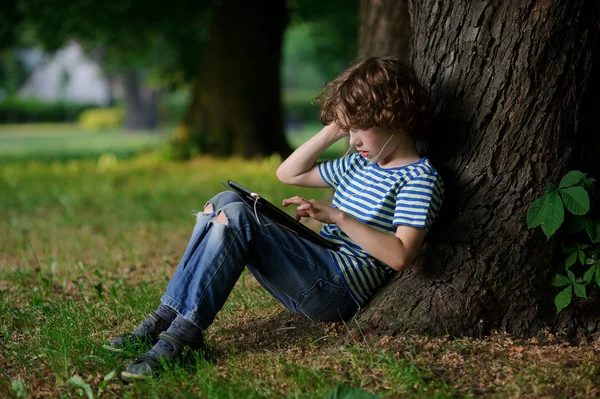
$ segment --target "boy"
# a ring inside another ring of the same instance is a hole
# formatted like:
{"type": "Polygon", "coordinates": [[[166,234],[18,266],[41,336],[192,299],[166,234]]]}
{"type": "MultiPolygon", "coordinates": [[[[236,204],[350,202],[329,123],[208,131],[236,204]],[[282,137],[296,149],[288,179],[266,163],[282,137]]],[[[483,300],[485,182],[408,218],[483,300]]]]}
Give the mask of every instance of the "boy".
{"type": "Polygon", "coordinates": [[[370,57],[357,62],[325,86],[318,98],[323,129],[301,146],[280,165],[276,173],[281,182],[295,186],[332,187],[336,190],[331,205],[299,197],[284,199],[283,206],[297,205],[297,218],[310,217],[324,224],[320,234],[340,247],[338,251],[332,251],[307,241],[276,225],[257,222],[252,209],[234,192],[222,192],[209,201],[197,219],[188,247],[161,300],[161,305],[134,331],[112,341],[108,347],[113,350],[142,341],[154,344],[151,350],[137,358],[121,375],[125,381],[151,378],[159,372],[161,362],[179,359],[185,347],[201,349],[205,346],[202,331],[210,326],[246,265],[265,289],[289,309],[314,321],[348,320],[365,304],[394,271],[404,270],[416,257],[428,230],[440,210],[443,194],[443,183],[427,157],[422,157],[416,152],[415,141],[425,139],[428,132],[428,98],[411,68],[395,57],[370,57]],[[358,152],[332,161],[318,162],[319,154],[345,136],[358,152]]]}

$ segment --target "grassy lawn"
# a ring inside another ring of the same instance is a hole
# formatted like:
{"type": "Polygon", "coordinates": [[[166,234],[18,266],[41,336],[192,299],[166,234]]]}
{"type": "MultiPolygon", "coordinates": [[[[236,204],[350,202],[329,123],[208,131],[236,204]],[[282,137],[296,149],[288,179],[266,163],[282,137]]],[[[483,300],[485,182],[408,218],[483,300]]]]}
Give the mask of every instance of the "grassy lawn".
{"type": "MultiPolygon", "coordinates": [[[[597,397],[600,380],[598,369],[599,342],[584,346],[570,346],[551,335],[539,340],[516,340],[497,334],[481,340],[403,336],[387,337],[374,344],[350,337],[343,323],[311,323],[283,308],[259,286],[249,273],[243,274],[221,313],[206,333],[211,355],[186,368],[177,367],[151,383],[124,385],[117,375],[136,355],[128,352],[117,358],[102,350],[102,341],[132,329],[157,305],[185,247],[194,222],[192,212],[201,209],[208,199],[225,188],[220,184],[230,178],[256,190],[275,203],[284,198],[296,194],[326,200],[329,190],[298,189],[280,184],[273,174],[280,161],[277,157],[251,161],[205,157],[182,163],[166,163],[149,153],[128,159],[109,158],[79,159],[50,163],[6,161],[0,168],[0,397],[102,397],[321,398],[364,397],[331,393],[340,384],[361,389],[381,398],[413,397],[417,398],[508,397],[548,398],[563,397],[597,397]]],[[[8,134],[0,133],[0,151],[5,153],[3,137],[8,134]]],[[[63,129],[54,133],[62,138],[63,129]]]]}
{"type": "MultiPolygon", "coordinates": [[[[107,129],[100,131],[84,131],[75,124],[30,124],[0,125],[0,162],[8,162],[34,160],[46,162],[51,161],[62,161],[98,158],[104,154],[111,154],[121,159],[131,157],[145,150],[151,149],[164,142],[171,133],[168,128],[155,132],[150,131],[130,132],[124,132],[119,129],[107,129]]],[[[304,125],[290,127],[287,135],[289,143],[294,149],[323,127],[318,122],[304,125]]],[[[323,156],[331,158],[345,151],[344,142],[340,141],[325,152],[323,156]]]]}
{"type": "Polygon", "coordinates": [[[147,132],[125,133],[117,129],[98,131],[84,131],[74,124],[26,125],[0,125],[0,162],[35,159],[42,161],[63,161],[73,159],[96,158],[105,153],[110,153],[120,158],[130,157],[145,149],[152,148],[163,141],[167,136],[167,132],[147,132]]]}

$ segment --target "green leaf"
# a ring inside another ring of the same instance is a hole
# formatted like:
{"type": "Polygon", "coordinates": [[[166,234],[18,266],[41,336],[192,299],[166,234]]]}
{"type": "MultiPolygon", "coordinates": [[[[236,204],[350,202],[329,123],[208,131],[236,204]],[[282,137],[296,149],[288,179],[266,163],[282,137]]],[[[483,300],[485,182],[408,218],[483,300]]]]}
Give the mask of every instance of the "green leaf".
{"type": "Polygon", "coordinates": [[[326,399],[375,399],[380,397],[362,389],[350,386],[343,384],[338,384],[333,390],[327,393],[326,399]]]}
{"type": "Polygon", "coordinates": [[[528,228],[534,228],[541,224],[543,220],[541,211],[547,199],[546,194],[533,202],[529,207],[527,213],[526,220],[528,228]]]}
{"type": "Polygon", "coordinates": [[[594,191],[594,187],[596,180],[597,179],[591,178],[586,178],[584,182],[584,188],[590,193],[592,193],[594,191]]]}
{"type": "Polygon", "coordinates": [[[547,194],[547,199],[544,203],[541,210],[542,225],[542,229],[547,237],[548,240],[558,229],[564,220],[564,210],[563,203],[557,191],[552,192],[547,194]]]}
{"type": "Polygon", "coordinates": [[[574,291],[577,296],[582,298],[586,298],[586,286],[582,284],[576,284],[578,283],[574,284],[574,291]]]}
{"type": "Polygon", "coordinates": [[[585,265],[592,265],[596,263],[596,261],[592,258],[588,258],[590,257],[586,258],[585,265]]]}
{"type": "Polygon", "coordinates": [[[567,287],[558,294],[555,298],[555,305],[557,309],[557,313],[558,313],[567,306],[571,303],[572,295],[572,285],[570,285],[567,287]]]}
{"type": "Polygon", "coordinates": [[[114,376],[116,372],[117,371],[113,370],[103,377],[103,381],[100,382],[98,386],[98,396],[101,396],[101,394],[108,383],[114,376]]]}
{"type": "Polygon", "coordinates": [[[584,188],[580,187],[570,187],[559,190],[562,196],[565,206],[569,212],[575,215],[582,215],[588,212],[590,207],[590,203],[589,196],[587,192],[584,188]]]}
{"type": "Polygon", "coordinates": [[[564,175],[559,184],[559,188],[564,188],[574,186],[580,183],[585,179],[586,175],[586,174],[576,170],[572,171],[571,171],[564,175]]]}
{"type": "Polygon", "coordinates": [[[115,370],[114,370],[110,372],[103,378],[103,382],[107,382],[111,380],[114,376],[116,372],[115,370]]]}
{"type": "Polygon", "coordinates": [[[549,193],[557,190],[558,188],[558,186],[554,183],[549,183],[544,192],[544,194],[548,194],[549,193]]]}
{"type": "Polygon", "coordinates": [[[24,384],[22,380],[13,380],[11,383],[11,389],[17,399],[26,399],[27,397],[27,391],[24,384]]]}
{"type": "Polygon", "coordinates": [[[560,287],[572,284],[571,280],[570,280],[566,277],[563,275],[559,274],[555,274],[551,282],[551,284],[555,286],[560,287]]]}
{"type": "Polygon", "coordinates": [[[593,243],[597,243],[600,242],[600,224],[597,220],[593,220],[587,225],[586,230],[588,234],[588,235],[593,243]]]}
{"type": "Polygon", "coordinates": [[[94,399],[93,390],[92,392],[91,386],[87,383],[78,375],[74,375],[74,376],[67,380],[67,383],[74,386],[84,390],[88,398],[89,399],[94,399]]]}
{"type": "Polygon", "coordinates": [[[580,250],[578,253],[579,255],[578,257],[581,264],[583,265],[585,264],[585,260],[586,256],[585,257],[585,252],[580,250]]]}
{"type": "Polygon", "coordinates": [[[590,220],[587,216],[575,215],[569,219],[569,222],[567,228],[567,233],[570,234],[574,234],[579,232],[585,229],[590,221],[590,220]]]}
{"type": "Polygon", "coordinates": [[[593,265],[584,273],[583,280],[585,284],[587,284],[591,281],[594,276],[594,272],[596,271],[596,265],[593,265]]]}
{"type": "Polygon", "coordinates": [[[568,268],[570,267],[576,262],[577,258],[577,252],[572,252],[565,260],[565,267],[568,268]]]}
{"type": "Polygon", "coordinates": [[[576,279],[574,273],[572,271],[568,270],[567,271],[567,275],[569,279],[571,282],[575,282],[576,279]]]}

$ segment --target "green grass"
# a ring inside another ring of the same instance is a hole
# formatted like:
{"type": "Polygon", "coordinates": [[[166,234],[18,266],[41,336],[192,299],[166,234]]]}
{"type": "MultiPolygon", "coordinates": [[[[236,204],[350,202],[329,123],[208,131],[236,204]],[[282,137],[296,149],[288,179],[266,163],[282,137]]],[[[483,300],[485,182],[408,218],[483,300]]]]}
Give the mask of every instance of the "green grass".
{"type": "MultiPolygon", "coordinates": [[[[111,154],[119,159],[129,158],[143,151],[153,149],[166,141],[170,134],[169,128],[158,131],[125,132],[120,129],[107,129],[100,131],[86,131],[74,124],[20,124],[16,125],[0,125],[0,162],[29,161],[33,160],[45,162],[92,159],[97,159],[104,154],[111,154]]],[[[316,122],[290,128],[287,137],[291,147],[296,148],[322,128],[319,123],[316,122]]],[[[332,158],[344,152],[346,143],[342,140],[323,153],[322,158],[332,158]]]]}
{"type": "Polygon", "coordinates": [[[119,129],[115,129],[91,132],[82,130],[74,124],[48,124],[44,125],[0,125],[0,162],[36,159],[40,161],[62,161],[74,159],[97,158],[103,154],[110,153],[120,158],[128,158],[146,149],[153,148],[165,140],[167,136],[166,132],[145,132],[125,133],[119,129]]]}
{"type": "MultiPolygon", "coordinates": [[[[101,343],[107,338],[134,328],[157,304],[185,246],[194,221],[192,212],[201,208],[210,197],[225,188],[220,183],[230,178],[255,189],[274,202],[296,194],[326,200],[330,190],[298,189],[279,183],[273,174],[280,161],[277,157],[253,161],[237,159],[200,158],[187,163],[167,163],[147,155],[129,160],[117,160],[104,164],[93,160],[58,163],[19,162],[7,163],[0,171],[0,253],[0,300],[1,362],[0,386],[7,390],[13,381],[21,381],[28,392],[45,392],[50,396],[77,396],[77,388],[67,381],[79,375],[96,393],[104,376],[121,371],[133,357],[115,358],[101,349],[101,343]]],[[[214,362],[200,362],[194,370],[173,369],[156,382],[126,386],[115,377],[106,384],[104,394],[110,391],[124,397],[160,396],[175,392],[176,396],[225,397],[306,397],[323,396],[339,383],[365,387],[371,379],[364,377],[358,349],[346,345],[334,356],[322,354],[338,368],[345,362],[357,363],[346,377],[341,377],[330,366],[311,362],[309,357],[299,356],[298,347],[317,352],[344,330],[341,325],[334,334],[317,325],[305,330],[303,320],[284,309],[259,286],[250,274],[245,273],[207,336],[216,358],[214,362]],[[243,337],[238,341],[240,330],[245,337],[262,330],[266,352],[257,344],[243,337]]],[[[395,367],[408,371],[413,367],[400,360],[395,367]]],[[[411,387],[421,377],[418,373],[411,378],[411,387]]]]}
{"type": "Polygon", "coordinates": [[[595,352],[588,347],[565,347],[561,342],[518,342],[499,336],[481,340],[394,336],[373,344],[347,336],[347,327],[340,323],[312,323],[288,311],[266,293],[249,273],[245,271],[206,336],[211,355],[188,368],[176,367],[150,383],[124,385],[117,376],[137,354],[128,352],[116,358],[100,348],[104,340],[132,329],[157,305],[186,245],[194,220],[192,212],[200,209],[215,194],[225,188],[220,183],[231,178],[258,191],[274,202],[296,194],[323,200],[330,195],[329,190],[295,188],[278,183],[274,173],[281,160],[276,157],[250,161],[233,158],[204,157],[181,163],[166,163],[149,153],[131,158],[72,159],[66,162],[10,161],[0,168],[0,397],[83,397],[98,397],[323,398],[343,383],[384,398],[527,397],[597,397],[600,380],[595,352]]]}

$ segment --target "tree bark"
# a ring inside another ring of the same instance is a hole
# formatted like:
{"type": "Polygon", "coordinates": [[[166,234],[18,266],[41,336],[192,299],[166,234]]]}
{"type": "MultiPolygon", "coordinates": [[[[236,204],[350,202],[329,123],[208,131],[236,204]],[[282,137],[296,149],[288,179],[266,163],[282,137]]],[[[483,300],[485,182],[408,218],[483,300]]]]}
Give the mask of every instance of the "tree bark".
{"type": "Polygon", "coordinates": [[[122,74],[122,84],[124,93],[125,105],[124,127],[128,130],[148,130],[156,128],[158,121],[158,106],[160,94],[157,90],[144,87],[140,84],[139,73],[135,71],[127,71],[122,74]]]}
{"type": "Polygon", "coordinates": [[[409,3],[412,26],[412,62],[430,91],[437,115],[437,136],[429,143],[430,157],[446,183],[446,196],[440,218],[434,224],[421,254],[409,270],[398,274],[357,318],[364,331],[375,335],[408,332],[434,335],[481,336],[494,329],[521,336],[533,336],[543,328],[562,329],[570,333],[593,334],[599,329],[598,300],[576,301],[557,316],[553,301],[558,290],[550,285],[550,279],[563,265],[563,257],[558,251],[560,241],[556,236],[547,241],[540,229],[528,230],[525,219],[528,204],[542,194],[548,183],[557,182],[567,170],[591,168],[599,139],[580,128],[580,121],[590,119],[581,113],[591,109],[581,99],[596,88],[590,87],[591,59],[598,51],[600,3],[593,0],[510,1],[506,2],[457,0],[452,2],[420,0],[409,3]]]}
{"type": "Polygon", "coordinates": [[[233,0],[223,0],[214,3],[214,16],[209,39],[200,73],[196,82],[192,100],[185,119],[185,125],[195,142],[200,146],[201,151],[217,155],[237,155],[245,157],[261,156],[279,153],[285,158],[291,151],[284,134],[280,89],[280,67],[283,32],[287,22],[285,3],[281,1],[240,2],[233,0]]]}
{"type": "Polygon", "coordinates": [[[396,55],[408,60],[410,53],[410,19],[407,0],[360,0],[359,52],[359,56],[382,55],[396,55]]]}

